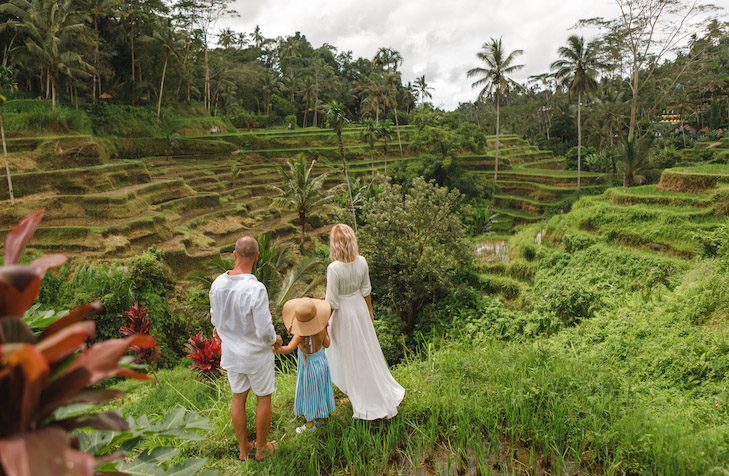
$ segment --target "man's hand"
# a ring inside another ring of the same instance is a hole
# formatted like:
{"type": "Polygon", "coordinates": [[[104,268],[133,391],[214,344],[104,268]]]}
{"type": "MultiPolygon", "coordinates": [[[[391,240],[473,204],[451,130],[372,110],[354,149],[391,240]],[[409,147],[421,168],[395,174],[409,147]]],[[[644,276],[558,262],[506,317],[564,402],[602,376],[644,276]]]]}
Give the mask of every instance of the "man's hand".
{"type": "Polygon", "coordinates": [[[282,338],[280,335],[276,335],[276,341],[273,346],[273,349],[277,349],[282,346],[283,343],[282,338]]]}
{"type": "Polygon", "coordinates": [[[213,338],[219,345],[221,344],[221,340],[217,332],[217,330],[218,329],[214,328],[213,333],[213,338]]]}

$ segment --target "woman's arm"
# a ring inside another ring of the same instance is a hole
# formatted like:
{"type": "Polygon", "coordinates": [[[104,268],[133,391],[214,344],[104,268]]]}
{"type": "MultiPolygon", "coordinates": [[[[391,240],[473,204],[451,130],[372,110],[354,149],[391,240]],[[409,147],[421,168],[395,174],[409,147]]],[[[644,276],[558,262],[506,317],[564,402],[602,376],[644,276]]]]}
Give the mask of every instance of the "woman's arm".
{"type": "Polygon", "coordinates": [[[277,354],[288,354],[292,352],[298,346],[301,341],[301,336],[294,336],[291,340],[287,346],[281,346],[277,348],[274,345],[272,348],[273,352],[277,354]]]}
{"type": "Polygon", "coordinates": [[[373,324],[374,324],[373,310],[371,298],[371,294],[369,294],[364,298],[367,304],[370,316],[373,324]]]}
{"type": "Polygon", "coordinates": [[[329,347],[331,342],[329,336],[327,327],[325,327],[321,332],[320,334],[324,334],[323,338],[322,339],[322,345],[325,349],[329,347]]]}

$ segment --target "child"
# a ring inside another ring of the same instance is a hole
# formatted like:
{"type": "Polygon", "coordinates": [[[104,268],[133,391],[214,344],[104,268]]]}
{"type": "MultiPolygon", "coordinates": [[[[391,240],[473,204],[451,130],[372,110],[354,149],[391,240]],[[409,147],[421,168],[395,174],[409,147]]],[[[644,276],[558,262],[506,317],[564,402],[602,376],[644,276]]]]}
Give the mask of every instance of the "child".
{"type": "Polygon", "coordinates": [[[324,350],[331,342],[326,328],[332,310],[329,304],[323,300],[307,298],[289,300],[283,307],[283,320],[288,331],[294,336],[288,345],[272,349],[276,354],[289,354],[298,346],[297,369],[297,379],[294,410],[296,416],[303,415],[306,421],[305,425],[296,428],[296,432],[314,431],[317,424],[327,417],[335,408],[332,385],[328,363],[324,350]]]}

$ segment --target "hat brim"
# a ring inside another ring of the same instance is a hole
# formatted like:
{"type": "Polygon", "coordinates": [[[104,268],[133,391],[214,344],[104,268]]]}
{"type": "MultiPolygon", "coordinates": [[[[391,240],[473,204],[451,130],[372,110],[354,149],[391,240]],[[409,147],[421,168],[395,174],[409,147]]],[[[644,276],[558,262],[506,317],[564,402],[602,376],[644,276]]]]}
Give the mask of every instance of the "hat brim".
{"type": "Polygon", "coordinates": [[[331,306],[326,300],[318,299],[310,299],[315,303],[316,315],[310,321],[302,322],[295,318],[295,309],[297,304],[304,299],[310,298],[296,298],[288,301],[284,304],[282,311],[282,315],[284,323],[288,331],[294,335],[305,336],[309,336],[317,334],[325,328],[329,320],[331,313],[331,306]]]}

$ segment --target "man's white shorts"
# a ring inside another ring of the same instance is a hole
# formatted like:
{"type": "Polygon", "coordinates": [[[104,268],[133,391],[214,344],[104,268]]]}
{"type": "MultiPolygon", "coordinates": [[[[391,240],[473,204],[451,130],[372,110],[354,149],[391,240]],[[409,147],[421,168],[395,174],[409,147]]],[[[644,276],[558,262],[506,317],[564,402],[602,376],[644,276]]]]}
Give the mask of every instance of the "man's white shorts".
{"type": "Polygon", "coordinates": [[[266,396],[272,394],[275,389],[275,365],[272,363],[263,366],[255,373],[240,373],[230,370],[227,371],[228,379],[233,393],[237,394],[245,392],[251,388],[255,396],[266,396]]]}

